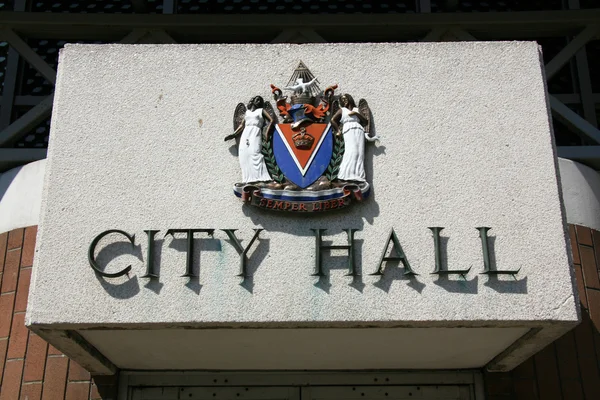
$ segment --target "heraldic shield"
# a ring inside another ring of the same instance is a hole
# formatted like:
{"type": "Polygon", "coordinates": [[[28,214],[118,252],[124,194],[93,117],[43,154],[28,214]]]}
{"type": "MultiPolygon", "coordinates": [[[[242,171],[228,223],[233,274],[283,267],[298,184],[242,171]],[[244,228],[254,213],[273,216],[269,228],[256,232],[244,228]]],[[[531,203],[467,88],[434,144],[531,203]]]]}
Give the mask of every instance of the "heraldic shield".
{"type": "Polygon", "coordinates": [[[272,210],[307,213],[328,211],[348,207],[353,200],[361,201],[369,196],[370,186],[366,179],[364,165],[365,142],[377,141],[378,137],[372,134],[372,115],[366,100],[360,99],[358,107],[350,94],[334,95],[338,85],[332,85],[321,91],[318,80],[301,61],[284,89],[293,92],[288,98],[278,86],[270,85],[277,111],[260,96],[253,97],[247,105],[239,102],[234,114],[234,133],[227,136],[224,140],[238,139],[238,154],[242,175],[242,182],[234,184],[234,194],[251,205],[272,210]]]}
{"type": "Polygon", "coordinates": [[[295,131],[291,128],[291,124],[277,124],[273,139],[273,149],[277,164],[287,179],[301,189],[305,189],[318,180],[325,172],[330,163],[333,149],[333,136],[331,124],[324,124],[314,123],[302,128],[301,132],[295,131]]]}

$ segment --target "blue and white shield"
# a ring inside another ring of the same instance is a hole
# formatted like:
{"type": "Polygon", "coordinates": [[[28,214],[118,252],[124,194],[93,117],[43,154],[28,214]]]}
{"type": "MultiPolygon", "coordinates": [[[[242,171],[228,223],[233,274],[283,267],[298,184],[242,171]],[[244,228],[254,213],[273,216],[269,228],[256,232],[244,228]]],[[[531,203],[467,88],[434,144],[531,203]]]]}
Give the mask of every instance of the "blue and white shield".
{"type": "Polygon", "coordinates": [[[301,188],[306,188],[319,179],[325,172],[331,160],[333,149],[333,132],[330,124],[313,123],[298,130],[292,130],[292,124],[277,124],[273,136],[273,150],[277,164],[287,179],[301,188]]]}

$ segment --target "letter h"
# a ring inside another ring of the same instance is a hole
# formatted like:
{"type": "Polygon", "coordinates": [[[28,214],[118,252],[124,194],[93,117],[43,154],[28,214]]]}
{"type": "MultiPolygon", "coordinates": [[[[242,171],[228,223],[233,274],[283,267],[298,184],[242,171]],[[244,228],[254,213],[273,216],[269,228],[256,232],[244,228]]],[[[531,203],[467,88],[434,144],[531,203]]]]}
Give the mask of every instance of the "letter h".
{"type": "Polygon", "coordinates": [[[345,229],[348,237],[348,245],[326,245],[322,244],[322,237],[326,229],[311,229],[315,234],[316,241],[315,262],[315,271],[311,276],[316,276],[323,277],[327,276],[323,270],[322,259],[323,250],[348,250],[348,265],[349,273],[345,276],[357,276],[354,261],[354,233],[359,229],[345,229]]]}

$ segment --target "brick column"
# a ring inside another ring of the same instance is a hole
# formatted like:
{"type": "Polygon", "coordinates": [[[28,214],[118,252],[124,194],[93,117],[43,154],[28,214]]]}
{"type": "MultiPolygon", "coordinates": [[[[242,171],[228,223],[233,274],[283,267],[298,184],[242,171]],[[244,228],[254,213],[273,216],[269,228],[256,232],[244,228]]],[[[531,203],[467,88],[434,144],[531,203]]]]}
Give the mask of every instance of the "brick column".
{"type": "Polygon", "coordinates": [[[93,377],[81,367],[25,327],[24,321],[30,282],[37,230],[35,226],[0,234],[0,400],[61,400],[116,399],[117,377],[93,377]]]}

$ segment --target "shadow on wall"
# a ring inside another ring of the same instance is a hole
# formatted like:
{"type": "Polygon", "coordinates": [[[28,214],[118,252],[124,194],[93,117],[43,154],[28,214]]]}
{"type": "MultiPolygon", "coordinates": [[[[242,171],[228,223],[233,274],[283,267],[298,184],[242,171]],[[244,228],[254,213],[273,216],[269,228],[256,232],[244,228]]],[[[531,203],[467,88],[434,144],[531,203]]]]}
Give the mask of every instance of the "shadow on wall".
{"type": "Polygon", "coordinates": [[[0,201],[1,201],[11,184],[21,169],[23,167],[19,167],[10,170],[3,173],[0,173],[0,201]]]}
{"type": "MultiPolygon", "coordinates": [[[[488,274],[487,277],[487,281],[483,284],[500,293],[525,294],[527,293],[527,277],[519,279],[517,274],[512,275],[508,274],[504,274],[503,276],[509,279],[501,279],[498,275],[488,274]]],[[[495,250],[496,238],[491,236],[488,241],[490,258],[490,266],[492,270],[498,270],[496,259],[496,254],[495,250]]]]}
{"type": "Polygon", "coordinates": [[[593,192],[596,199],[600,199],[600,176],[598,172],[586,166],[576,162],[572,162],[580,172],[583,178],[589,185],[593,192]]]}
{"type": "MultiPolygon", "coordinates": [[[[107,265],[112,261],[118,259],[124,259],[122,265],[130,265],[135,262],[142,262],[142,256],[141,245],[137,244],[132,248],[131,244],[126,242],[115,242],[103,247],[97,254],[96,259],[99,265],[107,265]]],[[[132,297],[139,293],[140,289],[137,275],[131,277],[127,276],[111,279],[106,279],[96,273],[95,275],[105,291],[115,298],[122,299],[127,299],[132,297]]]]}

